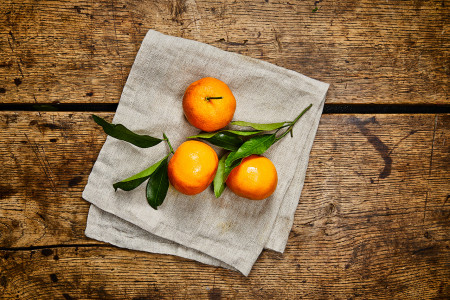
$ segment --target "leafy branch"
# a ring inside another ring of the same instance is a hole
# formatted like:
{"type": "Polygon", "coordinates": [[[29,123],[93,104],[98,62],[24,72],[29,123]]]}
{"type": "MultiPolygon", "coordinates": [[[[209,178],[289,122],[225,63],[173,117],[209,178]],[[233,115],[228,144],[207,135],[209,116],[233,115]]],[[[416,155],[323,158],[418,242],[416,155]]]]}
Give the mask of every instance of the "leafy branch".
{"type": "Polygon", "coordinates": [[[107,134],[114,138],[128,142],[140,148],[147,148],[152,147],[158,144],[162,141],[166,142],[170,150],[169,154],[154,164],[142,171],[119,182],[113,183],[113,187],[117,192],[117,189],[121,189],[125,191],[130,191],[136,188],[148,179],[146,190],[146,198],[150,206],[156,210],[158,206],[162,204],[166,196],[169,185],[168,172],[167,168],[169,155],[174,153],[171,143],[165,133],[163,133],[163,139],[156,138],[146,135],[139,135],[133,132],[121,124],[112,124],[101,118],[93,114],[92,116],[95,122],[100,125],[107,134]]]}
{"type": "MultiPolygon", "coordinates": [[[[293,128],[298,121],[312,106],[312,104],[310,104],[292,121],[265,124],[237,121],[230,123],[233,125],[245,127],[250,127],[257,130],[257,132],[251,133],[252,137],[245,141],[241,139],[240,145],[237,141],[232,147],[227,147],[221,146],[230,138],[227,136],[223,136],[224,131],[207,134],[200,134],[189,138],[199,138],[204,139],[213,144],[231,151],[223,155],[219,161],[219,165],[213,182],[215,195],[217,198],[221,195],[225,188],[225,182],[232,169],[239,165],[244,158],[254,154],[261,155],[271,147],[275,143],[280,140],[288,134],[292,132],[293,128]],[[287,129],[277,137],[278,132],[285,128],[287,129]],[[268,133],[272,131],[276,131],[273,133],[268,133]]],[[[242,132],[246,131],[238,131],[242,132]]]]}
{"type": "MultiPolygon", "coordinates": [[[[310,104],[292,121],[264,124],[241,121],[235,121],[230,124],[242,127],[249,127],[254,130],[222,130],[217,132],[207,133],[201,133],[187,138],[198,138],[230,151],[222,156],[219,162],[217,171],[213,183],[215,196],[219,198],[225,188],[225,183],[228,176],[233,169],[239,165],[244,158],[254,154],[261,155],[275,143],[280,140],[288,134],[292,132],[293,128],[300,118],[311,108],[312,104],[310,104]],[[277,137],[278,132],[284,128],[286,130],[277,137]]],[[[138,173],[112,185],[115,190],[120,189],[126,191],[130,191],[138,187],[144,182],[148,180],[146,187],[146,198],[150,206],[156,210],[163,202],[167,194],[169,185],[168,172],[168,162],[170,154],[174,154],[174,151],[168,138],[164,132],[162,139],[146,135],[140,135],[133,132],[121,124],[112,124],[98,116],[92,115],[95,122],[102,127],[106,134],[117,139],[128,142],[140,148],[150,148],[165,140],[170,150],[166,156],[152,165],[138,173]]]]}

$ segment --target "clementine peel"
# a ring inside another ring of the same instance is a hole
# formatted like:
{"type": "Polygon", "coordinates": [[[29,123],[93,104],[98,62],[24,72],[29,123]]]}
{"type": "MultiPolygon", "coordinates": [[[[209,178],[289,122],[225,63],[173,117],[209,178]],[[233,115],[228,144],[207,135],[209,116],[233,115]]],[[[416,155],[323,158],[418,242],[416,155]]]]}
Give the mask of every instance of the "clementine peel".
{"type": "Polygon", "coordinates": [[[195,127],[204,131],[210,132],[218,130],[224,127],[232,120],[236,107],[236,100],[228,86],[223,82],[218,79],[210,77],[206,77],[192,83],[186,90],[183,99],[183,111],[189,123],[195,127]]]}
{"type": "Polygon", "coordinates": [[[168,165],[168,175],[170,183],[180,192],[187,195],[194,195],[199,193],[206,189],[210,185],[214,178],[218,165],[218,158],[216,152],[208,145],[202,142],[193,140],[189,140],[181,144],[175,152],[168,165]]]}
{"type": "Polygon", "coordinates": [[[268,158],[257,155],[250,155],[242,160],[241,164],[233,169],[230,173],[226,181],[226,185],[237,195],[252,200],[262,200],[270,196],[275,191],[278,180],[277,172],[275,166],[268,158]]]}

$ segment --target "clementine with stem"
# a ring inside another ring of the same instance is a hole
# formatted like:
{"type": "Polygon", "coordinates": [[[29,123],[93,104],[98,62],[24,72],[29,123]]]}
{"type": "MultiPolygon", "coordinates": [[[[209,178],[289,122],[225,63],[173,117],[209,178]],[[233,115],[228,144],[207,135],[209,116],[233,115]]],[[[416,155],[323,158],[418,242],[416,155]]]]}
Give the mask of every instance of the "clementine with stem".
{"type": "Polygon", "coordinates": [[[208,132],[216,131],[226,126],[232,120],[236,107],[236,100],[229,87],[223,82],[218,79],[210,77],[206,77],[194,82],[186,89],[183,99],[183,110],[186,117],[190,124],[199,129],[208,132]]]}

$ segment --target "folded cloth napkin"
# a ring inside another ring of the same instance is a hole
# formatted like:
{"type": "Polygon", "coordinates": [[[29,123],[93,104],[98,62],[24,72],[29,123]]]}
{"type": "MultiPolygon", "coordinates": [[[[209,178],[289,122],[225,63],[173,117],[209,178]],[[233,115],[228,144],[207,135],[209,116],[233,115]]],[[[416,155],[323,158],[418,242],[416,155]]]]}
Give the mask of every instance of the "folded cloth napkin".
{"type": "Polygon", "coordinates": [[[329,85],[263,61],[224,51],[209,45],[190,40],[169,36],[150,30],[143,41],[125,85],[113,123],[120,123],[137,133],[160,137],[164,131],[175,149],[191,135],[197,134],[199,130],[190,125],[183,115],[182,100],[184,92],[190,83],[204,77],[215,77],[227,83],[236,98],[237,104],[234,120],[265,123],[293,120],[302,110],[312,103],[312,107],[294,127],[293,137],[287,136],[271,147],[264,155],[274,163],[278,172],[278,186],[273,195],[263,201],[254,201],[241,198],[226,189],[220,198],[215,198],[212,187],[195,196],[185,196],[170,186],[164,203],[155,210],[148,205],[145,196],[145,183],[131,191],[114,190],[113,184],[146,168],[164,157],[169,151],[165,142],[154,147],[143,149],[108,136],[95,163],[82,196],[92,204],[87,221],[86,236],[126,248],[150,252],[176,255],[208,264],[230,268],[247,275],[264,247],[283,253],[290,232],[303,185],[310,152],[323,108],[326,93],[329,85]]]}

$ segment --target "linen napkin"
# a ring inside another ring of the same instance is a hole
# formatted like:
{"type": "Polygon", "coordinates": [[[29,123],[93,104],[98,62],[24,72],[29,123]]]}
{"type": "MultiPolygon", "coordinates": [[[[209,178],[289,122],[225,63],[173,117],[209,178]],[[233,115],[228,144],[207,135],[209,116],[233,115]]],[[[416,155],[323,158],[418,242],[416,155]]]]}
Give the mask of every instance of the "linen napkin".
{"type": "MultiPolygon", "coordinates": [[[[264,155],[275,164],[278,174],[278,187],[271,197],[261,201],[253,201],[236,196],[227,188],[218,200],[210,187],[196,196],[183,195],[170,186],[164,203],[154,211],[148,204],[145,197],[145,183],[132,191],[113,190],[113,184],[146,168],[164,157],[169,151],[165,142],[154,147],[143,149],[108,136],[94,164],[82,197],[92,203],[87,220],[86,236],[121,247],[149,252],[171,254],[239,271],[247,276],[261,252],[265,248],[283,252],[287,242],[302,189],[310,152],[323,108],[326,93],[329,85],[266,62],[222,50],[206,44],[181,38],[169,36],[150,30],[143,41],[123,90],[113,123],[120,123],[137,133],[160,137],[165,132],[175,149],[191,135],[197,134],[199,130],[190,125],[183,115],[182,100],[184,92],[190,83],[204,77],[214,77],[223,81],[231,88],[238,105],[233,119],[262,123],[269,123],[293,120],[302,110],[312,103],[312,107],[293,128],[293,137],[287,136],[271,147],[264,155]]],[[[215,148],[220,156],[221,151],[215,148]]]]}

